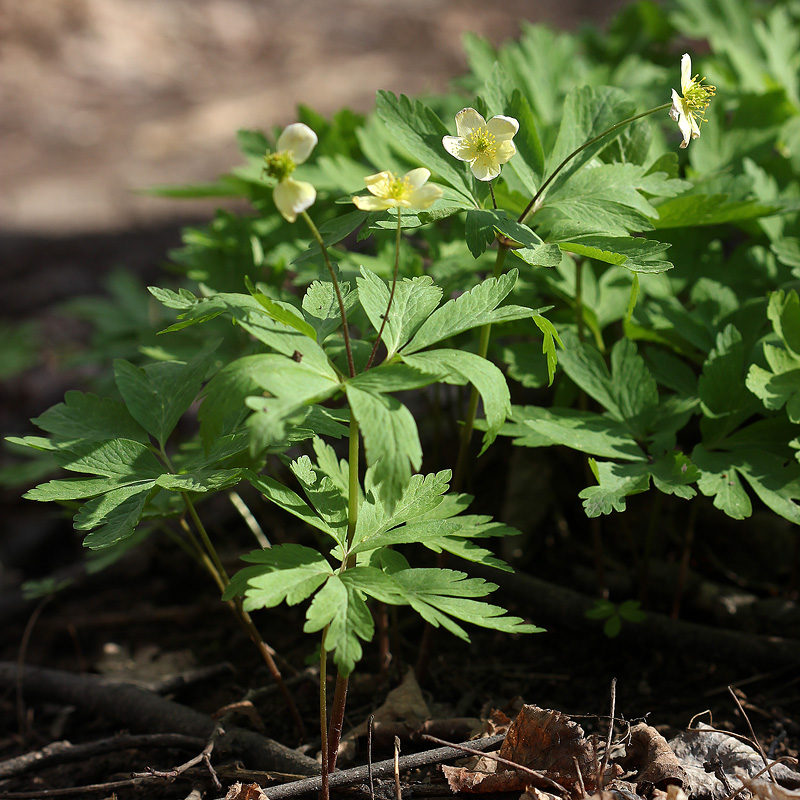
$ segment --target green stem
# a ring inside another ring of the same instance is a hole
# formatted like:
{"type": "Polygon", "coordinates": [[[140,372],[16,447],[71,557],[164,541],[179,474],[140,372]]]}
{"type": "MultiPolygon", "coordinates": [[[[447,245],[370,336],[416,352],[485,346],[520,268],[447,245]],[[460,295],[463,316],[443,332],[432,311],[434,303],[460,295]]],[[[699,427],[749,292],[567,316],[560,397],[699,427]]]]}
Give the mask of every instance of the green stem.
{"type": "Polygon", "coordinates": [[[382,338],[383,332],[388,319],[395,292],[399,268],[400,247],[401,235],[401,210],[398,206],[397,212],[396,251],[392,285],[386,311],[383,317],[378,334],[370,355],[365,369],[369,370],[371,367],[382,338]]]}
{"type": "Polygon", "coordinates": [[[339,307],[342,323],[343,335],[350,377],[355,377],[356,372],[354,364],[346,312],[338,280],[329,257],[324,241],[318,229],[306,211],[301,212],[301,213],[321,251],[333,285],[339,307]]]}
{"type": "Polygon", "coordinates": [[[572,152],[562,161],[545,181],[536,193],[519,217],[517,222],[524,222],[532,209],[538,208],[537,203],[547,188],[567,164],[576,156],[584,150],[615,131],[639,119],[672,107],[672,103],[667,103],[622,120],[586,142],[572,152]]]}
{"type": "MultiPolygon", "coordinates": [[[[471,391],[464,425],[461,431],[459,452],[457,458],[452,485],[453,491],[461,491],[466,473],[470,446],[479,399],[479,392],[473,384],[471,391]]],[[[481,327],[478,349],[478,355],[485,358],[488,352],[491,330],[491,323],[487,323],[481,327]]],[[[509,249],[507,245],[500,243],[498,249],[492,277],[497,279],[501,276],[505,259],[509,249]]]]}
{"type": "MultiPolygon", "coordinates": [[[[348,552],[352,544],[358,517],[359,481],[359,430],[358,423],[351,411],[349,446],[348,526],[347,535],[348,552]]],[[[338,673],[337,677],[327,736],[328,772],[334,772],[344,720],[344,716],[349,678],[338,673]]],[[[339,571],[344,571],[355,564],[355,556],[347,556],[341,566],[339,571]]]]}
{"type": "Polygon", "coordinates": [[[576,313],[577,335],[579,341],[584,342],[584,321],[582,297],[582,261],[576,259],[575,266],[575,307],[576,313]]]}

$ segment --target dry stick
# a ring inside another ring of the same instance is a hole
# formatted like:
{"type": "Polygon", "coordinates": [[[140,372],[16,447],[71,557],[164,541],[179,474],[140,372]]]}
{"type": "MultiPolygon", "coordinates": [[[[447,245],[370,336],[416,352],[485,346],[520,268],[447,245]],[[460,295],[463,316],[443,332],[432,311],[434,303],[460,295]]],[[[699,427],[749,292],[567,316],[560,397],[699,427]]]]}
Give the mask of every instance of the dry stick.
{"type": "MultiPolygon", "coordinates": [[[[485,740],[477,740],[470,742],[473,746],[462,744],[449,743],[431,735],[423,734],[421,738],[450,747],[469,754],[483,757],[497,762],[503,765],[530,775],[544,782],[549,786],[556,789],[565,795],[569,794],[567,789],[541,772],[522,765],[515,762],[492,753],[486,753],[476,749],[475,745],[485,740]]],[[[505,734],[500,736],[505,739],[505,734]]]]}
{"type": "Polygon", "coordinates": [[[399,756],[401,747],[400,738],[397,736],[394,737],[394,767],[393,765],[394,778],[395,800],[402,800],[402,794],[400,782],[400,775],[399,756]]]}
{"type": "Polygon", "coordinates": [[[77,761],[84,761],[96,756],[123,749],[165,748],[181,748],[192,751],[200,750],[205,744],[205,739],[179,734],[155,734],[133,735],[123,734],[86,743],[74,745],[67,741],[54,742],[38,750],[0,762],[0,781],[20,775],[32,769],[43,769],[55,765],[77,761]]]}
{"type": "Polygon", "coordinates": [[[729,685],[728,690],[738,707],[747,724],[757,750],[765,764],[770,777],[773,783],[777,784],[777,780],[772,772],[766,755],[753,729],[751,722],[733,688],[729,685]]]}
{"type": "Polygon", "coordinates": [[[205,745],[200,753],[188,761],[170,770],[163,771],[150,768],[144,773],[133,773],[132,778],[151,776],[164,779],[173,780],[198,764],[203,763],[210,775],[215,788],[220,791],[222,785],[210,761],[210,757],[216,743],[224,731],[221,726],[217,725],[209,740],[205,745]]]}
{"type": "Polygon", "coordinates": [[[617,680],[615,676],[611,682],[611,701],[609,727],[604,755],[600,766],[600,770],[597,781],[598,788],[602,792],[604,784],[604,780],[606,769],[608,764],[613,736],[615,715],[616,695],[616,684],[617,680]]]}
{"type": "MultiPolygon", "coordinates": [[[[25,694],[80,707],[82,714],[99,716],[132,730],[151,733],[180,733],[208,740],[217,725],[205,714],[128,684],[108,683],[93,675],[80,675],[28,665],[23,672],[25,694]]],[[[274,740],[260,734],[229,725],[223,740],[254,768],[306,775],[318,773],[319,766],[316,761],[274,740]]],[[[0,685],[15,686],[18,676],[16,663],[0,661],[0,685]]]]}
{"type": "MultiPolygon", "coordinates": [[[[362,783],[367,780],[371,771],[374,777],[392,776],[394,772],[394,757],[366,766],[361,766],[330,774],[329,783],[331,787],[349,786],[362,783]]],[[[420,753],[401,757],[398,762],[401,770],[413,769],[460,757],[463,751],[463,745],[437,748],[420,753]]],[[[284,800],[320,790],[322,783],[321,777],[317,776],[266,789],[269,800],[284,800]]],[[[503,734],[471,742],[474,749],[482,748],[489,749],[500,744],[505,737],[503,734]]],[[[481,755],[485,754],[480,750],[481,755]]]]}

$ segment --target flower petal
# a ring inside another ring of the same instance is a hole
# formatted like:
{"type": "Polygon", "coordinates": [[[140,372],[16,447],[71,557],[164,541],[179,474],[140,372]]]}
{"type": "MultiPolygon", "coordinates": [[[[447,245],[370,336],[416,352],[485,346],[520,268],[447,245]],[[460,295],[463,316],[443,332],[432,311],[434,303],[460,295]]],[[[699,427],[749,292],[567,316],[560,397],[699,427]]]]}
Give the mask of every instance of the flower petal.
{"type": "Polygon", "coordinates": [[[496,139],[499,142],[510,140],[519,130],[519,123],[515,118],[499,115],[492,118],[487,124],[487,129],[496,139]]]}
{"type": "Polygon", "coordinates": [[[299,164],[304,162],[311,153],[317,143],[318,139],[313,130],[303,123],[293,123],[285,128],[278,139],[277,146],[277,151],[288,151],[292,153],[295,163],[299,164]]]}
{"type": "Polygon", "coordinates": [[[486,126],[486,122],[483,116],[474,109],[470,107],[461,110],[455,117],[457,133],[461,137],[466,137],[473,130],[477,128],[481,128],[486,126]]]}
{"type": "Polygon", "coordinates": [[[409,183],[412,190],[417,189],[427,182],[431,174],[427,168],[416,168],[406,173],[404,177],[409,183]]]}
{"type": "Polygon", "coordinates": [[[316,198],[316,191],[310,183],[295,180],[291,178],[286,178],[278,183],[273,192],[273,199],[278,210],[288,222],[294,222],[298,214],[309,208],[314,202],[316,198]]]}
{"type": "Polygon", "coordinates": [[[463,161],[471,161],[477,154],[473,146],[469,144],[466,140],[461,137],[451,136],[444,136],[442,142],[445,149],[451,155],[457,159],[463,161]]]}
{"type": "Polygon", "coordinates": [[[672,107],[669,112],[669,116],[673,121],[678,122],[680,117],[682,105],[682,99],[676,90],[672,89],[672,107]]]}
{"type": "Polygon", "coordinates": [[[685,95],[688,88],[690,88],[692,80],[692,67],[690,54],[686,53],[682,55],[681,62],[681,93],[685,95]]]}
{"type": "Polygon", "coordinates": [[[699,131],[695,136],[691,118],[686,113],[681,113],[678,122],[679,128],[683,136],[683,140],[680,145],[681,148],[686,148],[692,138],[697,138],[699,135],[699,131]]]}
{"type": "Polygon", "coordinates": [[[356,196],[352,197],[352,201],[360,210],[371,211],[375,211],[384,210],[397,205],[397,201],[390,199],[369,195],[364,196],[356,196]]]}
{"type": "Polygon", "coordinates": [[[423,210],[428,208],[444,194],[442,188],[433,184],[427,184],[413,190],[409,197],[409,207],[423,210]]]}
{"type": "Polygon", "coordinates": [[[510,160],[516,153],[516,148],[513,142],[509,139],[501,141],[498,146],[494,157],[497,164],[503,164],[510,160]]]}
{"type": "Polygon", "coordinates": [[[390,195],[390,186],[394,176],[390,171],[386,171],[363,178],[369,191],[374,195],[380,197],[384,197],[390,195]]]}
{"type": "Polygon", "coordinates": [[[500,166],[496,159],[483,154],[473,160],[470,165],[473,174],[478,180],[487,181],[494,179],[500,174],[500,166]]]}

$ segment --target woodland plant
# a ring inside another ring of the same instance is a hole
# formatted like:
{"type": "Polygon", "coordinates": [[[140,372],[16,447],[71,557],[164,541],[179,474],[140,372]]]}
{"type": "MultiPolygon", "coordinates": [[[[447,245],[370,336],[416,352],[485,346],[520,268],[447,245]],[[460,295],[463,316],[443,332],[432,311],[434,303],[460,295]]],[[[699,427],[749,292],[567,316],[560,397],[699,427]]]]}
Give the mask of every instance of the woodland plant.
{"type": "MultiPolygon", "coordinates": [[[[767,45],[749,51],[770,68],[779,88],[737,84],[746,71],[715,26],[712,0],[685,1],[667,11],[643,1],[622,14],[604,40],[584,40],[597,57],[594,74],[572,38],[532,27],[497,51],[473,36],[466,43],[471,70],[460,86],[476,93],[467,107],[457,93],[427,103],[381,91],[366,120],[344,111],[329,122],[306,110],[271,143],[258,132],[239,135],[248,163],[212,187],[169,189],[172,194],[246,195],[257,213],[246,219],[223,212],[203,231],[187,231],[185,247],[172,258],[186,269],[187,286],[149,290],[177,318],[162,331],[162,348],[147,348],[151,363],[114,362],[117,399],[75,392],[33,421],[49,436],[16,438],[80,477],[52,480],[28,491],[27,498],[79,505],[74,522],[89,549],[119,554],[161,524],[208,571],[280,680],[270,650],[249,618],[253,610],[308,602],[303,631],[318,634],[323,776],[334,769],[349,677],[375,633],[374,606],[409,606],[428,623],[468,640],[464,622],[516,634],[542,630],[484,600],[497,586],[458,569],[429,565],[422,548],[509,571],[483,541],[517,532],[486,515],[468,513],[474,430],[482,431],[480,455],[501,435],[524,447],[562,446],[585,455],[594,482],[579,492],[589,518],[625,510],[627,497],[650,489],[689,501],[699,492],[730,517],[744,518],[753,508],[743,480],[766,506],[792,522],[799,522],[800,305],[791,285],[800,267],[797,209],[800,130],[798,83],[770,67],[767,45]],[[305,526],[297,541],[260,547],[242,557],[249,565],[230,578],[201,519],[202,500],[245,483],[305,526]],[[423,404],[444,386],[471,387],[460,418],[458,454],[440,471],[420,471],[433,457],[420,430],[423,404]],[[721,93],[691,74],[691,57],[670,50],[661,22],[706,30],[713,47],[707,62],[721,93]],[[555,383],[550,404],[511,404],[511,389],[544,391],[555,383]],[[719,238],[735,224],[746,240],[727,262],[719,238]],[[330,712],[326,692],[329,659],[338,669],[330,712]],[[654,45],[657,36],[665,63],[646,61],[654,45]],[[669,95],[669,77],[680,72],[681,93],[669,95]],[[674,152],[692,143],[683,164],[674,152]]],[[[762,38],[789,36],[782,4],[763,14],[762,38]]],[[[598,618],[639,619],[608,604],[598,618]]]]}

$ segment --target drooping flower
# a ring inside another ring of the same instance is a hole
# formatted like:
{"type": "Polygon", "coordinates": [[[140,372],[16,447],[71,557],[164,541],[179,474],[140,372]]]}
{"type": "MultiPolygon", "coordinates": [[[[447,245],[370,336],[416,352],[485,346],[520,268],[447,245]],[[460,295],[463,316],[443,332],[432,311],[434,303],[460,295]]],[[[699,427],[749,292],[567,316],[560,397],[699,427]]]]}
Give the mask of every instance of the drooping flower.
{"type": "Polygon", "coordinates": [[[702,83],[706,78],[700,78],[696,75],[692,77],[691,57],[687,54],[683,54],[681,61],[681,96],[676,90],[672,89],[672,107],[669,113],[672,120],[677,122],[683,137],[680,147],[685,149],[691,140],[700,137],[700,126],[705,119],[705,111],[716,91],[716,87],[702,83]]]}
{"type": "Polygon", "coordinates": [[[413,208],[423,210],[428,208],[443,195],[443,190],[437,185],[425,185],[431,174],[427,168],[417,168],[400,177],[388,170],[363,178],[371,195],[352,197],[353,203],[361,210],[370,211],[385,210],[389,208],[413,208]]]}
{"type": "Polygon", "coordinates": [[[294,222],[298,215],[313,205],[316,198],[316,191],[310,183],[296,180],[290,176],[298,165],[307,160],[318,140],[313,130],[303,123],[294,123],[285,128],[278,139],[276,152],[264,156],[265,165],[264,170],[268,175],[278,181],[273,193],[273,199],[278,210],[287,221],[294,222]]]}
{"type": "Polygon", "coordinates": [[[498,177],[501,165],[509,161],[517,151],[512,141],[519,128],[519,123],[515,118],[499,115],[494,117],[487,122],[474,108],[464,108],[456,116],[457,136],[445,136],[442,141],[445,149],[455,158],[469,163],[473,175],[479,180],[488,181],[498,177]]]}

